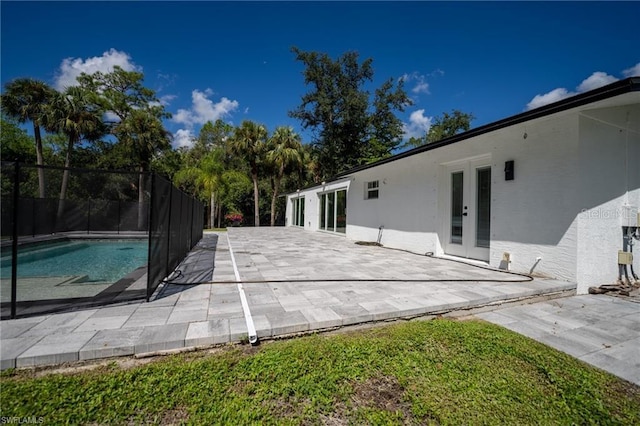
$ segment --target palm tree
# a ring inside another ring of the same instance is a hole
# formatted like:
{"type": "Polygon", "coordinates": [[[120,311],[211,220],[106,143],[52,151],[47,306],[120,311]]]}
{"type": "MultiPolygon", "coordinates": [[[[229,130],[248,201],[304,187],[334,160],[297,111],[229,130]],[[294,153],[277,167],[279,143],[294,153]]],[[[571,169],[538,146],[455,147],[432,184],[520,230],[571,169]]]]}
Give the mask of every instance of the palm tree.
{"type": "Polygon", "coordinates": [[[38,167],[39,198],[45,198],[45,178],[44,169],[40,166],[44,166],[42,140],[40,130],[43,117],[46,113],[47,107],[56,91],[42,81],[25,78],[19,78],[5,85],[5,93],[1,96],[2,108],[7,115],[17,119],[21,123],[28,121],[33,122],[34,135],[36,146],[36,160],[38,167]]]}
{"type": "Polygon", "coordinates": [[[197,166],[185,168],[176,173],[174,180],[178,185],[187,182],[194,182],[197,190],[204,190],[210,199],[210,213],[209,228],[215,227],[216,198],[216,194],[223,183],[224,166],[223,161],[224,153],[219,149],[215,149],[208,153],[199,161],[197,166]]]}
{"type": "Polygon", "coordinates": [[[272,189],[271,212],[271,226],[275,226],[276,203],[280,188],[281,182],[286,170],[292,168],[293,170],[300,168],[303,163],[302,145],[299,137],[291,127],[277,127],[268,143],[268,150],[266,158],[272,170],[272,189]]]}
{"type": "Polygon", "coordinates": [[[64,203],[68,186],[69,172],[74,145],[83,140],[95,141],[105,134],[107,130],[102,120],[101,112],[90,107],[89,93],[77,87],[70,87],[63,93],[57,93],[52,99],[45,116],[42,121],[48,131],[64,134],[68,139],[61,187],[59,199],[57,218],[61,218],[64,212],[64,203]]]}
{"type": "Polygon", "coordinates": [[[139,204],[138,219],[138,227],[141,231],[144,227],[144,192],[145,172],[148,171],[153,157],[156,153],[170,147],[170,134],[164,127],[160,119],[150,111],[142,109],[132,109],[129,116],[116,126],[115,133],[121,143],[128,147],[138,165],[139,176],[138,191],[138,200],[139,204]]]}
{"type": "Polygon", "coordinates": [[[258,183],[259,167],[264,158],[267,135],[267,131],[264,126],[245,119],[241,124],[241,126],[235,129],[229,145],[231,152],[245,160],[249,165],[254,188],[254,226],[260,226],[259,221],[259,200],[258,183]]]}

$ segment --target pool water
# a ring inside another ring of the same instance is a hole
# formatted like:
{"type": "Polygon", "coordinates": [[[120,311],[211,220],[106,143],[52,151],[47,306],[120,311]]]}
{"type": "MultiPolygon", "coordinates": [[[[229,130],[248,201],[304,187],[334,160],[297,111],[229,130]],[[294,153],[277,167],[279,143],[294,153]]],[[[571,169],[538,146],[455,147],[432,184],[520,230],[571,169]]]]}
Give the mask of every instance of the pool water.
{"type": "MultiPolygon", "coordinates": [[[[87,276],[81,281],[88,282],[116,282],[137,268],[146,264],[148,256],[148,240],[68,240],[70,241],[55,242],[19,248],[18,259],[18,278],[64,276],[87,276]]],[[[1,265],[1,278],[11,278],[11,256],[2,256],[1,265]]]]}

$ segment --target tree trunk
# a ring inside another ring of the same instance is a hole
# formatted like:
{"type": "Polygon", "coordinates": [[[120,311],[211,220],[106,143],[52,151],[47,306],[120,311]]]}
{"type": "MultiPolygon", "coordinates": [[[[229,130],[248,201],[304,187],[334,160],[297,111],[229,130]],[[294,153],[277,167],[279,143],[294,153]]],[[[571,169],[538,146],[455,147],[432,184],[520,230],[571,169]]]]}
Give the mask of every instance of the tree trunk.
{"type": "Polygon", "coordinates": [[[37,160],[38,170],[39,198],[45,198],[45,172],[42,167],[44,164],[43,153],[43,149],[40,131],[40,127],[34,121],[34,134],[36,145],[36,150],[37,160]]]}
{"type": "MultiPolygon", "coordinates": [[[[58,209],[57,213],[56,222],[59,223],[62,219],[64,215],[65,202],[67,189],[68,185],[71,154],[73,147],[74,141],[72,137],[69,137],[68,145],[66,154],[64,167],[65,167],[63,174],[59,199],[58,209]]],[[[42,168],[41,171],[45,171],[42,168]]]]}
{"type": "Polygon", "coordinates": [[[253,172],[252,175],[254,186],[254,226],[258,227],[260,226],[259,219],[259,204],[258,181],[258,177],[257,173],[253,172]]]}
{"type": "Polygon", "coordinates": [[[221,224],[222,210],[222,205],[220,202],[218,205],[217,220],[218,218],[217,227],[220,228],[221,228],[221,224]]]}
{"type": "Polygon", "coordinates": [[[140,163],[139,170],[138,197],[138,230],[141,231],[145,230],[145,218],[146,218],[144,206],[144,183],[145,179],[144,170],[144,165],[140,163]]]}
{"type": "Polygon", "coordinates": [[[211,213],[209,216],[209,228],[213,229],[216,225],[216,196],[215,192],[211,191],[211,213]]]}
{"type": "Polygon", "coordinates": [[[270,224],[272,227],[275,226],[276,204],[281,179],[277,176],[275,179],[274,177],[273,193],[271,203],[271,222],[270,224]]]}

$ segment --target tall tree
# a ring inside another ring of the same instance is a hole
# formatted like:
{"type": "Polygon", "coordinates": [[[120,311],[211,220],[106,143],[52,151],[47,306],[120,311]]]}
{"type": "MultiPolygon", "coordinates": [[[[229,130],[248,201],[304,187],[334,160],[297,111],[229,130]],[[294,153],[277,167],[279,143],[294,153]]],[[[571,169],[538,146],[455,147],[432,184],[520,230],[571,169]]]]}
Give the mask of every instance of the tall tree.
{"type": "Polygon", "coordinates": [[[202,126],[197,137],[193,145],[186,154],[185,159],[189,166],[193,166],[203,157],[208,153],[215,149],[226,149],[226,146],[233,133],[233,126],[219,119],[214,122],[208,121],[202,126]]]}
{"type": "MultiPolygon", "coordinates": [[[[21,78],[12,81],[5,85],[5,92],[1,98],[3,112],[9,116],[15,118],[21,123],[31,121],[33,125],[35,144],[36,142],[36,161],[38,166],[44,165],[43,154],[42,139],[40,131],[43,117],[46,113],[47,107],[56,91],[42,81],[26,78],[21,78]]],[[[43,198],[46,196],[45,191],[45,176],[44,169],[40,167],[38,171],[39,198],[43,198]]]]}
{"type": "Polygon", "coordinates": [[[108,116],[111,132],[125,149],[119,152],[127,152],[138,169],[139,175],[138,189],[139,205],[139,214],[138,223],[140,229],[143,225],[144,172],[148,171],[153,155],[159,151],[170,148],[170,133],[163,127],[161,119],[171,117],[157,97],[154,91],[143,85],[144,75],[136,71],[126,71],[118,66],[114,66],[113,70],[108,73],[97,72],[92,74],[83,73],[77,79],[81,87],[97,94],[96,103],[108,116]]]}
{"type": "Polygon", "coordinates": [[[412,138],[408,141],[408,145],[415,147],[435,142],[453,136],[462,132],[467,131],[471,128],[471,121],[475,118],[472,114],[463,112],[458,110],[452,110],[451,114],[445,112],[440,116],[435,117],[428,131],[423,137],[417,138],[412,138]]]}
{"type": "Polygon", "coordinates": [[[138,185],[138,200],[139,204],[138,227],[141,230],[144,226],[144,213],[143,215],[145,173],[149,170],[152,158],[160,151],[165,150],[170,148],[170,141],[171,135],[164,127],[159,118],[155,116],[147,110],[132,110],[129,116],[120,124],[118,133],[120,142],[127,146],[134,156],[134,160],[138,165],[139,180],[138,185]]]}
{"type": "Polygon", "coordinates": [[[222,184],[224,169],[224,152],[219,148],[211,151],[201,158],[196,166],[181,169],[176,175],[174,180],[178,185],[186,183],[190,181],[194,183],[197,189],[205,192],[209,198],[210,204],[210,212],[209,227],[213,228],[215,225],[216,201],[216,194],[222,184]]]}
{"type": "Polygon", "coordinates": [[[233,137],[231,139],[229,145],[231,152],[244,160],[249,165],[251,177],[253,181],[254,201],[254,226],[260,226],[259,209],[259,190],[258,186],[259,174],[259,168],[264,160],[267,131],[264,126],[248,120],[244,120],[234,131],[233,137]]]}
{"type": "Polygon", "coordinates": [[[360,63],[358,52],[347,52],[335,60],[323,53],[305,52],[295,47],[291,49],[296,56],[296,59],[304,64],[304,82],[313,88],[302,97],[301,105],[289,112],[290,116],[300,120],[303,128],[313,129],[314,135],[313,145],[316,149],[323,177],[330,177],[352,167],[380,158],[389,154],[400,142],[398,135],[402,128],[401,123],[393,114],[394,109],[401,111],[412,102],[404,91],[402,79],[394,91],[393,79],[389,79],[377,90],[373,102],[365,86],[373,81],[372,59],[367,59],[360,63]]]}
{"type": "Polygon", "coordinates": [[[92,95],[80,87],[70,87],[63,93],[58,93],[52,100],[48,108],[47,113],[43,121],[47,130],[64,134],[67,138],[67,144],[63,174],[58,207],[58,220],[62,217],[64,210],[64,202],[68,185],[69,175],[69,170],[74,145],[84,139],[93,141],[106,134],[106,128],[102,120],[102,112],[92,106],[90,99],[92,95]]]}
{"type": "Polygon", "coordinates": [[[133,111],[143,109],[148,111],[153,116],[157,118],[170,118],[171,114],[165,111],[164,107],[157,97],[155,91],[143,86],[144,74],[136,71],[126,71],[119,66],[115,66],[111,72],[105,73],[99,71],[92,74],[82,73],[77,79],[81,87],[100,95],[96,99],[103,110],[112,114],[111,124],[115,126],[126,119],[133,111]]]}
{"type": "Polygon", "coordinates": [[[302,164],[303,159],[302,146],[300,138],[291,127],[277,127],[268,141],[266,159],[272,171],[272,192],[270,225],[275,227],[276,207],[276,203],[279,192],[282,179],[288,169],[299,169],[302,164]]]}
{"type": "Polygon", "coordinates": [[[403,131],[403,122],[395,115],[394,111],[404,112],[406,106],[410,105],[412,102],[404,90],[404,80],[400,79],[394,91],[393,80],[389,79],[380,87],[376,89],[373,104],[374,110],[370,117],[370,140],[368,149],[365,155],[367,162],[371,162],[391,156],[396,148],[398,148],[402,141],[403,131]]]}

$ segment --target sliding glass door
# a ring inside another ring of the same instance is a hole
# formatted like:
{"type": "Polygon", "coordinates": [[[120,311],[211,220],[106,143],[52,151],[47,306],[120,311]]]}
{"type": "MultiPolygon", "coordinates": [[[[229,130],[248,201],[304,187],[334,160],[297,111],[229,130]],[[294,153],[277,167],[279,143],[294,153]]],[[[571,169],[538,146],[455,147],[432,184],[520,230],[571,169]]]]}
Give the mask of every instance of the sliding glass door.
{"type": "Polygon", "coordinates": [[[319,195],[320,199],[320,210],[319,227],[321,230],[341,233],[346,233],[347,192],[346,189],[327,192],[319,195]]]}
{"type": "Polygon", "coordinates": [[[292,199],[292,218],[291,225],[297,226],[304,227],[305,209],[305,197],[300,197],[298,198],[292,199]]]}

